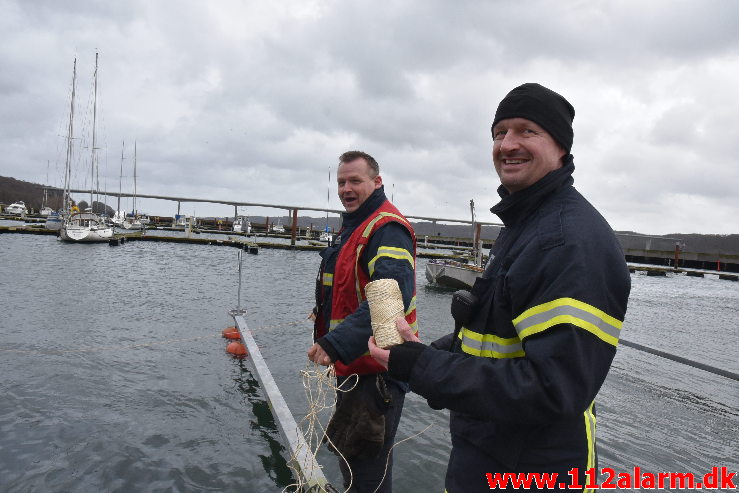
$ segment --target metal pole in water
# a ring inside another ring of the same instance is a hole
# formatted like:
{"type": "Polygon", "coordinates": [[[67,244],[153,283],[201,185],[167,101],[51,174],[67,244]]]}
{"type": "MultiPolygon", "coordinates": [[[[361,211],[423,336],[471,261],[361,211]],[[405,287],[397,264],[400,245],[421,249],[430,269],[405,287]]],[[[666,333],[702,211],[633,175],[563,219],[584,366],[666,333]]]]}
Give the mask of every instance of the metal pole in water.
{"type": "Polygon", "coordinates": [[[242,269],[243,249],[238,250],[238,282],[237,307],[235,311],[238,315],[243,315],[247,312],[241,308],[241,297],[242,275],[242,269]]]}

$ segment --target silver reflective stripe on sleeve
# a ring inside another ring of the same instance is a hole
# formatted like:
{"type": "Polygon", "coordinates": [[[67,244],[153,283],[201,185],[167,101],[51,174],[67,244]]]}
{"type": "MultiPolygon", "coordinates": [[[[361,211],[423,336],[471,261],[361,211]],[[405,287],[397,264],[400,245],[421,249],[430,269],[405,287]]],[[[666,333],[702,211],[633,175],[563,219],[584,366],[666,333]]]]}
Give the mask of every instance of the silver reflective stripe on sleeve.
{"type": "Polygon", "coordinates": [[[605,342],[617,347],[621,328],[623,322],[588,304],[572,298],[562,298],[530,308],[512,321],[521,341],[529,336],[543,331],[558,324],[572,324],[593,334],[605,342]]]}
{"type": "Polygon", "coordinates": [[[513,358],[526,356],[519,337],[509,338],[504,338],[490,334],[480,334],[464,327],[460,330],[459,337],[461,340],[461,347],[464,352],[476,356],[494,358],[513,358]]]}

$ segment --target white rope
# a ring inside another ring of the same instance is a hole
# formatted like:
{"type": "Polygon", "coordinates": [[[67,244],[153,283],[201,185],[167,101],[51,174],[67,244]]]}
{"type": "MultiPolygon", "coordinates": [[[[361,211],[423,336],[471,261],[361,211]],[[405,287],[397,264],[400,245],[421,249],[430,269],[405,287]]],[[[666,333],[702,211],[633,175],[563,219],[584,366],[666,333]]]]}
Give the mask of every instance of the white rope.
{"type": "MultiPolygon", "coordinates": [[[[348,392],[354,389],[358,382],[358,375],[350,375],[340,386],[335,386],[335,371],[333,365],[323,368],[316,363],[309,362],[301,372],[302,382],[308,405],[308,409],[305,416],[298,424],[299,431],[303,434],[310,454],[316,458],[324,439],[332,446],[334,445],[326,434],[326,430],[320,419],[322,413],[327,410],[333,411],[336,405],[338,392],[348,392]],[[347,389],[347,383],[355,376],[353,384],[347,389]]],[[[288,465],[293,471],[298,483],[287,485],[282,491],[286,493],[290,491],[297,493],[305,489],[301,475],[291,464],[295,462],[298,453],[302,452],[299,448],[290,458],[288,465]]],[[[347,466],[351,474],[351,470],[347,459],[334,447],[347,466]]],[[[348,493],[353,481],[353,476],[351,476],[349,487],[342,493],[348,493]]]]}

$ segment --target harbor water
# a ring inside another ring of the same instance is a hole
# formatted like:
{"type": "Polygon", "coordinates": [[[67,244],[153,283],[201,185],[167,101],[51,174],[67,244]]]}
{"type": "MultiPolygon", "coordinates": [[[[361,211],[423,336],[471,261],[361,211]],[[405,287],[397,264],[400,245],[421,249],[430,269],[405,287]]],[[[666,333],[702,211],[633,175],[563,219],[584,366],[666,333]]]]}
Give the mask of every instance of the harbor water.
{"type": "MultiPolygon", "coordinates": [[[[267,405],[246,360],[233,359],[225,353],[221,330],[233,323],[226,312],[237,305],[237,249],[219,246],[132,242],[114,248],[104,244],[66,244],[51,236],[4,234],[0,236],[0,486],[2,492],[178,491],[279,492],[294,481],[286,462],[288,458],[267,405]]],[[[599,466],[627,473],[636,465],[644,471],[708,473],[714,465],[737,470],[739,463],[739,382],[621,345],[597,401],[599,466]]],[[[709,277],[651,277],[632,273],[632,292],[622,338],[739,374],[739,283],[709,277]]],[[[312,329],[305,317],[313,305],[312,294],[319,257],[315,252],[262,249],[258,255],[244,255],[242,303],[248,310],[247,321],[297,421],[308,412],[300,371],[306,368],[312,329]]],[[[412,437],[395,447],[395,491],[441,493],[449,450],[448,413],[431,410],[422,398],[409,393],[397,439],[412,437]]],[[[450,292],[427,287],[424,273],[425,259],[418,259],[418,309],[422,338],[428,342],[451,331],[450,292]]],[[[336,457],[324,449],[317,455],[329,480],[340,486],[336,457]]]]}

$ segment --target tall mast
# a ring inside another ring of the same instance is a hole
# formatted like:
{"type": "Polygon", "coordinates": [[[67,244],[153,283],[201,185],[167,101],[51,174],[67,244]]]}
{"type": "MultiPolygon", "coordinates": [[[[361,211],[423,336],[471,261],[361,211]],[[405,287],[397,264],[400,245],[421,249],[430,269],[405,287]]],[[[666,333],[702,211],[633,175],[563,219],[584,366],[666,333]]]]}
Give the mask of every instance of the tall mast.
{"type": "Polygon", "coordinates": [[[67,144],[67,149],[65,163],[65,180],[63,198],[62,212],[69,212],[71,208],[70,190],[71,186],[71,167],[73,148],[73,133],[74,111],[74,106],[76,83],[76,58],[75,56],[73,67],[72,89],[70,107],[70,115],[68,127],[67,144]]]}
{"type": "Polygon", "coordinates": [[[94,87],[93,110],[92,140],[91,170],[91,185],[90,204],[91,212],[95,212],[92,210],[93,204],[93,192],[97,169],[95,156],[96,146],[96,105],[97,83],[98,61],[98,53],[96,52],[95,68],[94,75],[94,87]]]}
{"type": "MultiPolygon", "coordinates": [[[[330,201],[331,179],[331,168],[329,165],[328,169],[328,173],[327,196],[327,209],[330,207],[330,201]]],[[[326,212],[326,224],[324,230],[324,232],[328,233],[329,228],[328,224],[329,218],[329,214],[328,209],[326,212]]]]}
{"type": "Polygon", "coordinates": [[[47,205],[48,197],[49,175],[49,170],[50,162],[47,158],[47,169],[45,186],[43,195],[42,204],[42,208],[46,207],[47,205]]]}
{"type": "Polygon", "coordinates": [[[137,145],[135,140],[134,165],[134,187],[133,206],[133,210],[134,216],[138,217],[136,206],[136,196],[137,192],[136,183],[136,176],[137,154],[137,145]]]}
{"type": "Polygon", "coordinates": [[[119,191],[117,204],[116,215],[120,212],[120,207],[121,191],[122,193],[121,186],[122,181],[123,167],[124,155],[125,141],[122,141],[121,162],[120,166],[119,185],[119,191]]]}

